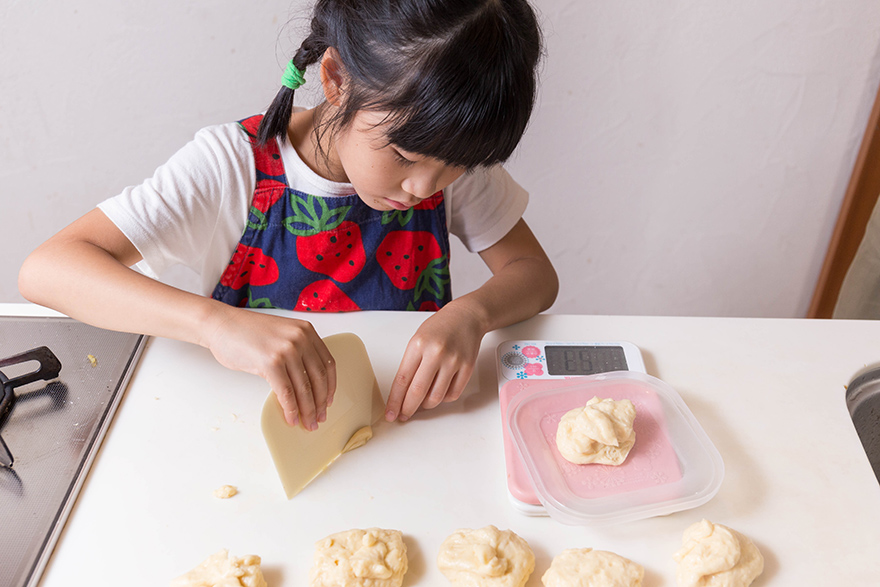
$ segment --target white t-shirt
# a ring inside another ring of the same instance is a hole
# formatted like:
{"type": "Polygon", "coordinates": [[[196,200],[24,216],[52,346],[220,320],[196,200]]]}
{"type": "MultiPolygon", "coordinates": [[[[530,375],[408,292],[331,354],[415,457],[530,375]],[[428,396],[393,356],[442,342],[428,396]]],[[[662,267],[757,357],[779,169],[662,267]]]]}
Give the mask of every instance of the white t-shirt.
{"type": "MultiPolygon", "coordinates": [[[[204,128],[142,184],[126,188],[122,193],[99,204],[101,210],[135,246],[144,259],[136,267],[155,279],[173,265],[182,264],[199,274],[201,294],[211,295],[245,229],[256,181],[255,166],[251,144],[236,122],[204,128]]],[[[521,218],[528,201],[528,194],[500,165],[463,175],[444,190],[448,229],[472,252],[482,251],[499,241],[521,218]]],[[[285,141],[279,148],[290,188],[319,197],[333,197],[355,194],[352,184],[330,181],[318,175],[305,164],[291,145],[285,141]]]]}

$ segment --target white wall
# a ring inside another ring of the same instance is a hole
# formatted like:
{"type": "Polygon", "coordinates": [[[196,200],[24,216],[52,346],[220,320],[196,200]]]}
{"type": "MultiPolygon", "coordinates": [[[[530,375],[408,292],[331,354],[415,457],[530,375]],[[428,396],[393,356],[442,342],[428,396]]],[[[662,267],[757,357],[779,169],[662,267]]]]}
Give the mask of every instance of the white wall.
{"type": "MultiPolygon", "coordinates": [[[[540,0],[547,44],[541,96],[532,124],[509,169],[533,195],[526,217],[561,274],[562,290],[553,311],[571,313],[711,315],[797,317],[805,313],[880,79],[880,5],[872,0],[742,0],[738,2],[566,0],[540,0]]],[[[77,4],[0,0],[0,274],[0,301],[20,301],[15,276],[24,256],[44,239],[105,198],[146,177],[202,126],[237,119],[265,108],[277,89],[282,66],[299,42],[306,3],[275,0],[157,0],[147,3],[112,0],[83,0],[77,4]]],[[[454,249],[454,284],[457,295],[474,288],[488,274],[478,259],[459,246],[454,249]]]]}

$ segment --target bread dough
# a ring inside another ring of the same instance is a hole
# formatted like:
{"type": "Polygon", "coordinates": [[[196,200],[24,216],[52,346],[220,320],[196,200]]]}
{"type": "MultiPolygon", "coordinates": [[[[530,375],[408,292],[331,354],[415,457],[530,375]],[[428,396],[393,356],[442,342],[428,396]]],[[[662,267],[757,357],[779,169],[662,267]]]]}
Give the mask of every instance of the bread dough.
{"type": "Polygon", "coordinates": [[[764,564],[763,557],[755,545],[745,536],[727,527],[704,519],[686,528],[684,532],[681,549],[673,555],[677,563],[677,579],[679,587],[747,587],[762,573],[764,564]]]}
{"type": "Polygon", "coordinates": [[[632,402],[627,399],[617,401],[610,399],[600,399],[595,397],[588,401],[584,408],[576,408],[563,415],[557,429],[556,442],[558,450],[565,459],[576,464],[587,464],[591,463],[613,465],[619,465],[623,463],[635,441],[633,426],[636,413],[632,402]]]}
{"type": "Polygon", "coordinates": [[[237,495],[238,491],[236,487],[229,485],[224,485],[219,488],[214,490],[213,493],[214,497],[221,499],[227,499],[237,495]]]}
{"type": "Polygon", "coordinates": [[[554,558],[549,569],[542,575],[542,582],[545,587],[641,587],[644,571],[642,566],[612,552],[594,550],[590,548],[565,550],[554,558]]]}
{"type": "Polygon", "coordinates": [[[371,426],[368,425],[360,428],[352,435],[343,448],[341,452],[343,454],[365,445],[372,437],[373,435],[371,426]]]}
{"type": "Polygon", "coordinates": [[[375,528],[365,529],[355,529],[331,535],[317,542],[313,566],[310,571],[310,587],[400,587],[408,567],[406,548],[400,531],[375,528]]]}
{"type": "Polygon", "coordinates": [[[479,529],[460,529],[453,533],[442,543],[437,561],[439,569],[455,587],[520,587],[524,586],[535,567],[535,557],[527,542],[510,530],[501,531],[493,525],[479,529]]]}
{"type": "Polygon", "coordinates": [[[170,587],[268,587],[261,570],[261,557],[254,555],[247,555],[243,557],[230,557],[227,550],[223,549],[212,555],[191,571],[171,581],[170,587]]]}

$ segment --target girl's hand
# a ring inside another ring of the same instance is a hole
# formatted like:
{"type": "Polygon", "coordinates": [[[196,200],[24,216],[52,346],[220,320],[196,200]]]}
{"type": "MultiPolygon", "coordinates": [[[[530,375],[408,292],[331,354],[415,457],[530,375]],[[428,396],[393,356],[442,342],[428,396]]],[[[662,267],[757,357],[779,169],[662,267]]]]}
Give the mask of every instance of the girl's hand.
{"type": "Polygon", "coordinates": [[[465,304],[457,304],[453,302],[445,306],[422,324],[408,344],[398,371],[393,382],[387,403],[385,416],[387,421],[393,421],[398,418],[402,421],[409,419],[420,406],[430,410],[443,402],[454,401],[460,397],[473,372],[479,351],[482,338],[485,332],[475,314],[467,309],[465,304]]]}
{"type": "Polygon", "coordinates": [[[482,287],[447,304],[423,323],[409,343],[394,381],[386,406],[387,421],[408,419],[419,407],[432,408],[444,401],[453,401],[460,396],[472,374],[483,336],[489,331],[527,319],[551,306],[558,292],[558,278],[548,258],[523,219],[518,222],[499,242],[479,253],[493,274],[482,287]]]}
{"type": "Polygon", "coordinates": [[[228,368],[258,375],[267,381],[276,394],[288,424],[296,425],[300,419],[307,430],[316,430],[319,422],[325,421],[327,407],[331,404],[336,385],[335,361],[324,343],[309,322],[253,312],[243,309],[224,306],[218,306],[220,316],[215,324],[211,324],[203,345],[209,348],[218,361],[228,368]]]}

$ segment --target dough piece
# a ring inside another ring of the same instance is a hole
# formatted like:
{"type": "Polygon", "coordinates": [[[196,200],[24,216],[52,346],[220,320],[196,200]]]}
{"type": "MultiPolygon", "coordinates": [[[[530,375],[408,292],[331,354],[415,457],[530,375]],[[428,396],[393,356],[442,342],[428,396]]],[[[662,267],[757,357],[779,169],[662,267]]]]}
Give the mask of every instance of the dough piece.
{"type": "Polygon", "coordinates": [[[565,459],[576,464],[592,464],[620,465],[624,462],[636,440],[633,425],[636,414],[635,409],[631,401],[627,399],[617,401],[610,399],[600,399],[595,397],[588,401],[584,408],[577,408],[564,414],[557,428],[556,442],[558,450],[565,459]]]}
{"type": "Polygon", "coordinates": [[[542,575],[542,582],[545,587],[641,587],[644,571],[642,566],[614,553],[586,548],[565,550],[554,558],[549,569],[542,575]]]}
{"type": "Polygon", "coordinates": [[[317,542],[314,563],[310,571],[310,587],[400,587],[408,567],[406,548],[400,531],[375,528],[365,530],[357,529],[333,534],[317,542]]]}
{"type": "Polygon", "coordinates": [[[230,557],[227,550],[223,549],[212,555],[191,571],[171,581],[170,587],[268,587],[261,570],[261,557],[254,555],[247,555],[243,557],[230,557]]]}
{"type": "Polygon", "coordinates": [[[372,437],[373,435],[371,426],[368,425],[360,428],[353,434],[342,449],[342,454],[346,453],[350,451],[365,445],[372,437]]]}
{"type": "Polygon", "coordinates": [[[237,495],[238,491],[236,487],[229,485],[224,485],[219,488],[214,490],[213,493],[214,497],[221,499],[227,499],[237,495]]]}
{"type": "Polygon", "coordinates": [[[762,573],[764,564],[763,557],[755,545],[745,536],[727,527],[704,519],[686,528],[683,537],[683,547],[673,556],[677,563],[677,579],[679,587],[747,587],[762,573]]]}
{"type": "Polygon", "coordinates": [[[535,558],[531,549],[525,540],[509,530],[501,531],[491,525],[480,529],[460,529],[453,533],[442,543],[437,561],[438,567],[447,579],[456,587],[523,587],[534,570],[535,558]]]}

